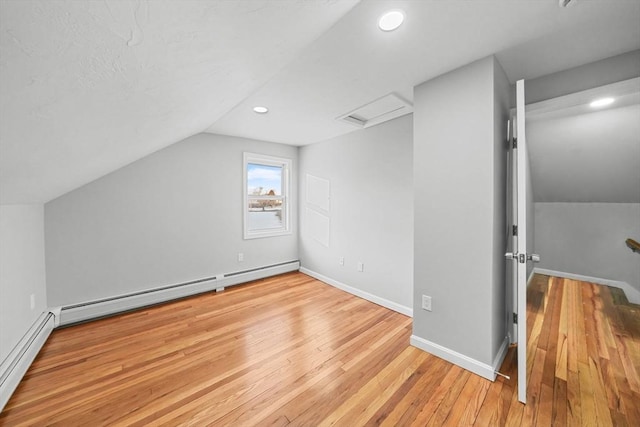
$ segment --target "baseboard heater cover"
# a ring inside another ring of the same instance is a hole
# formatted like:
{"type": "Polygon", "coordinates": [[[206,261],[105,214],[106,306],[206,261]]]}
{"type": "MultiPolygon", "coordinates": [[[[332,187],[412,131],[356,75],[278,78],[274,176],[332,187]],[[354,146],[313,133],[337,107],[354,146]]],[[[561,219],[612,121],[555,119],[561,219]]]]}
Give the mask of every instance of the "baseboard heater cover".
{"type": "Polygon", "coordinates": [[[301,264],[296,260],[273,265],[219,275],[207,278],[164,287],[83,303],[60,307],[60,325],[63,326],[107,316],[143,307],[161,303],[202,293],[218,290],[226,287],[285,273],[299,270],[301,264]]]}
{"type": "Polygon", "coordinates": [[[41,314],[18,344],[0,365],[0,412],[4,408],[33,361],[56,325],[56,320],[53,313],[48,311],[41,314]]]}

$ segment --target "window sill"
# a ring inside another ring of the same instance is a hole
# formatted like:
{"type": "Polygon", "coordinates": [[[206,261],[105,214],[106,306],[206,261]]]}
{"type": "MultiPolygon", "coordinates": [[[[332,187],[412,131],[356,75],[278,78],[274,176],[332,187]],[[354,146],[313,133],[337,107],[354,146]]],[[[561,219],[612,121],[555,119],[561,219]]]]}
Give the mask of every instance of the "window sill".
{"type": "Polygon", "coordinates": [[[293,234],[291,230],[280,230],[276,231],[266,231],[244,232],[244,240],[248,240],[255,239],[273,237],[284,236],[293,234]]]}

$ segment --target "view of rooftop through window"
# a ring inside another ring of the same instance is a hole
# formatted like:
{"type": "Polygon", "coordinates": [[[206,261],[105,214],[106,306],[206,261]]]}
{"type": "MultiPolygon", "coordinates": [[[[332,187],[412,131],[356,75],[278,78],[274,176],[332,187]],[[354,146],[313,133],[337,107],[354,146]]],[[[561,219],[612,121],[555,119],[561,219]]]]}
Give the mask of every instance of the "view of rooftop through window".
{"type": "Polygon", "coordinates": [[[283,221],[283,207],[284,199],[283,197],[284,167],[280,165],[271,165],[247,162],[246,166],[247,198],[248,196],[247,205],[248,211],[246,219],[247,223],[247,228],[250,232],[254,231],[284,229],[285,225],[283,221]]]}

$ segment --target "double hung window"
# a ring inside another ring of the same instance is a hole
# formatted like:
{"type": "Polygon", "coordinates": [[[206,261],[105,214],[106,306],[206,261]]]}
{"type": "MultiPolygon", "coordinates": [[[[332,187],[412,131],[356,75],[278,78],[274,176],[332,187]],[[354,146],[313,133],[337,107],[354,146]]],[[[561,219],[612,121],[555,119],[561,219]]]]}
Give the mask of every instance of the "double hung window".
{"type": "Polygon", "coordinates": [[[290,234],[289,208],[289,193],[291,160],[282,158],[250,153],[244,153],[244,238],[248,239],[290,234]]]}

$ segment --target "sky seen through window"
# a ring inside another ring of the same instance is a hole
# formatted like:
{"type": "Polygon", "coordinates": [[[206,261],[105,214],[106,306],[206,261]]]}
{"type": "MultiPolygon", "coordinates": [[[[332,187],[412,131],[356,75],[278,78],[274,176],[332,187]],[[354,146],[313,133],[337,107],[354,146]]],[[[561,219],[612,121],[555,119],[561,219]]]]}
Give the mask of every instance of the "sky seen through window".
{"type": "Polygon", "coordinates": [[[273,189],[273,195],[282,196],[282,172],[283,168],[279,166],[272,166],[260,164],[247,163],[247,191],[249,195],[267,195],[273,189]]]}

